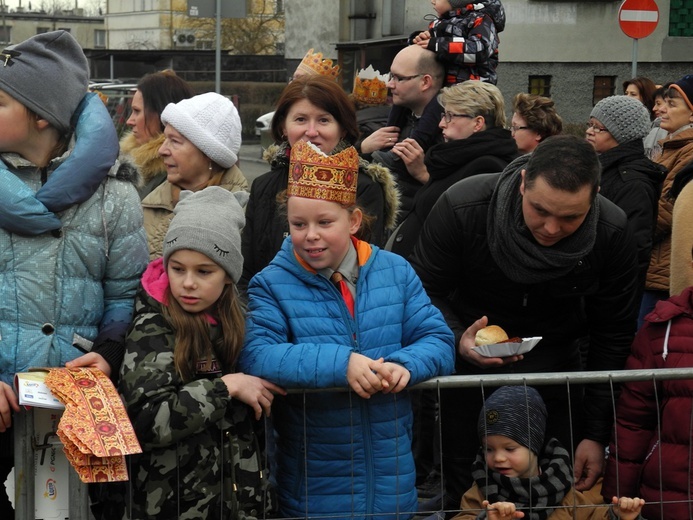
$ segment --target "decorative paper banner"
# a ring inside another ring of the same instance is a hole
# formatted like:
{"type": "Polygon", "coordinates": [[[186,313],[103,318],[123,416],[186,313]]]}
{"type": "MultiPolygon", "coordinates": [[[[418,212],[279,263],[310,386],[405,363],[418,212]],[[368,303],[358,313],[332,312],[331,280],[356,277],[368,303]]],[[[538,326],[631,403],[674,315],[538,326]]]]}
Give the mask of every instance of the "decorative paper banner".
{"type": "Polygon", "coordinates": [[[66,407],[59,424],[57,433],[64,445],[64,450],[68,460],[75,469],[84,483],[129,480],[124,456],[142,451],[131,423],[118,393],[110,380],[101,370],[94,368],[49,368],[45,380],[46,384],[52,392],[66,407]]]}

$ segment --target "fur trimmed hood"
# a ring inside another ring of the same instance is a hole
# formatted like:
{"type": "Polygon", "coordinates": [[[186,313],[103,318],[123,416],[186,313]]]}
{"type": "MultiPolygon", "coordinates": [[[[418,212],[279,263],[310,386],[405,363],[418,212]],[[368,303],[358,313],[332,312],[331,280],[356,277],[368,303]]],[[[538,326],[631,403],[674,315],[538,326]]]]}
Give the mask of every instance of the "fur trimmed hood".
{"type": "Polygon", "coordinates": [[[120,155],[119,159],[121,163],[128,163],[134,166],[139,172],[140,180],[140,184],[146,184],[152,179],[158,175],[166,172],[163,160],[159,155],[158,151],[163,143],[165,137],[162,133],[144,144],[138,144],[135,137],[132,132],[128,132],[120,139],[120,155]]]}
{"type": "MultiPolygon", "coordinates": [[[[386,230],[391,231],[396,227],[397,221],[397,217],[400,205],[400,194],[394,177],[388,168],[376,163],[369,163],[360,156],[359,173],[367,175],[382,187],[385,200],[385,204],[384,225],[386,230]]],[[[289,162],[290,148],[287,142],[283,142],[279,144],[273,144],[266,148],[263,153],[263,159],[269,163],[272,169],[284,167],[288,170],[289,162]]],[[[352,145],[345,141],[340,141],[333,151],[333,154],[338,153],[352,145]]]]}

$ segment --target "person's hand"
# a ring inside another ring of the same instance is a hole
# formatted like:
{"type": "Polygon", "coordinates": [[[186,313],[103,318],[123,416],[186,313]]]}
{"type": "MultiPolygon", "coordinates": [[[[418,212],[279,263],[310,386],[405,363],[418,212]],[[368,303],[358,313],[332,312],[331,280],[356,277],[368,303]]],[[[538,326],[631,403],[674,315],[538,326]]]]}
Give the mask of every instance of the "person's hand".
{"type": "Polygon", "coordinates": [[[0,382],[0,434],[5,432],[12,426],[12,412],[19,412],[20,410],[18,399],[12,387],[4,382],[0,382]]]}
{"type": "Polygon", "coordinates": [[[361,142],[361,153],[368,154],[374,151],[394,146],[398,142],[399,136],[400,128],[395,126],[388,126],[380,128],[372,133],[361,142]]]}
{"type": "Polygon", "coordinates": [[[508,520],[516,518],[522,518],[526,515],[520,511],[516,511],[516,507],[514,503],[510,502],[498,502],[490,504],[488,500],[484,500],[481,505],[486,509],[488,520],[508,520]]]}
{"type": "MultiPolygon", "coordinates": [[[[383,394],[392,393],[397,393],[405,389],[410,380],[411,374],[405,367],[399,364],[390,362],[386,362],[381,365],[381,369],[385,369],[388,371],[389,377],[383,377],[383,382],[388,384],[384,386],[382,392],[383,394]]],[[[380,368],[377,372],[382,374],[380,368]]]]}
{"type": "Polygon", "coordinates": [[[466,329],[460,338],[457,351],[460,357],[465,361],[484,369],[497,367],[516,362],[523,359],[523,355],[491,358],[483,356],[475,350],[475,338],[477,331],[488,325],[488,320],[485,315],[466,329]]]}
{"type": "Polygon", "coordinates": [[[260,420],[263,411],[270,417],[271,405],[275,394],[286,395],[286,391],[282,388],[275,384],[258,377],[242,373],[230,373],[221,377],[228,389],[230,397],[240,400],[251,407],[255,412],[255,419],[260,420]]]}
{"type": "Polygon", "coordinates": [[[104,357],[97,353],[91,352],[79,357],[71,361],[66,362],[65,365],[68,369],[83,367],[94,367],[103,371],[107,377],[111,377],[111,367],[104,357]]]}
{"type": "Polygon", "coordinates": [[[355,352],[352,352],[349,359],[347,370],[347,381],[349,385],[360,397],[368,399],[371,395],[390,387],[390,382],[392,379],[391,367],[385,365],[383,358],[376,360],[355,352]]]}
{"type": "Polygon", "coordinates": [[[425,48],[427,46],[428,42],[428,41],[431,37],[431,35],[429,31],[421,31],[412,41],[412,43],[419,45],[425,48]]]}
{"type": "Polygon", "coordinates": [[[578,444],[575,454],[574,475],[575,489],[579,491],[585,491],[593,487],[598,478],[602,473],[604,465],[604,446],[596,441],[585,439],[578,444]]]}
{"type": "Polygon", "coordinates": [[[422,184],[426,183],[430,177],[429,173],[424,163],[425,151],[415,139],[407,138],[402,141],[396,143],[392,149],[393,153],[402,159],[409,173],[418,181],[422,184]]]}
{"type": "Polygon", "coordinates": [[[614,506],[614,514],[622,520],[634,520],[638,518],[645,503],[643,499],[636,497],[635,498],[623,497],[619,498],[615,496],[611,498],[614,506]]]}

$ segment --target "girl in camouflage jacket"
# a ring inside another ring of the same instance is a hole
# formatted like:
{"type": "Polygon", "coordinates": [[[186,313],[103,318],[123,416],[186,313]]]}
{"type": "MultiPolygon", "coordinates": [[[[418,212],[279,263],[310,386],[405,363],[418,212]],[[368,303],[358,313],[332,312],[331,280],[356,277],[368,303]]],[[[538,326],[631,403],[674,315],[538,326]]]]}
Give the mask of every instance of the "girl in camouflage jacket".
{"type": "Polygon", "coordinates": [[[219,187],[209,187],[199,192],[183,192],[164,243],[164,257],[151,262],[143,276],[133,325],[127,339],[120,390],[144,452],[132,459],[131,481],[122,508],[113,516],[118,518],[207,519],[262,517],[269,502],[258,442],[254,431],[253,416],[258,421],[263,411],[269,415],[273,392],[283,392],[280,388],[260,378],[233,372],[243,339],[244,318],[235,284],[241,273],[240,232],[245,220],[240,200],[248,198],[245,192],[231,193],[219,187]]]}

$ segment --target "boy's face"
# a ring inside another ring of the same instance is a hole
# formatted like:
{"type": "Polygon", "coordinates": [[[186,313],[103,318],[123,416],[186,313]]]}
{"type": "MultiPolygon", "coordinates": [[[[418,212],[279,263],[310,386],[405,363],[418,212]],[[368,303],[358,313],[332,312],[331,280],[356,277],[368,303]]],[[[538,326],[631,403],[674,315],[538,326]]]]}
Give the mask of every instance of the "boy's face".
{"type": "Polygon", "coordinates": [[[351,212],[334,202],[291,196],[287,202],[287,211],[291,238],[295,253],[314,269],[319,270],[328,267],[336,271],[347,253],[351,243],[351,235],[357,232],[361,224],[362,214],[358,209],[351,212]]]}
{"type": "Polygon", "coordinates": [[[450,0],[431,0],[432,6],[433,4],[434,9],[439,16],[441,16],[449,11],[453,9],[449,1],[450,0]]]}
{"type": "Polygon", "coordinates": [[[527,478],[539,475],[537,456],[527,448],[510,438],[502,435],[489,435],[484,438],[482,445],[484,446],[486,462],[490,469],[510,478],[527,478]]]}

